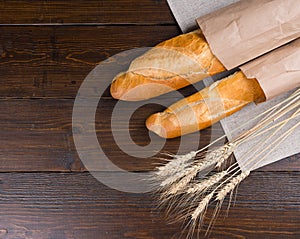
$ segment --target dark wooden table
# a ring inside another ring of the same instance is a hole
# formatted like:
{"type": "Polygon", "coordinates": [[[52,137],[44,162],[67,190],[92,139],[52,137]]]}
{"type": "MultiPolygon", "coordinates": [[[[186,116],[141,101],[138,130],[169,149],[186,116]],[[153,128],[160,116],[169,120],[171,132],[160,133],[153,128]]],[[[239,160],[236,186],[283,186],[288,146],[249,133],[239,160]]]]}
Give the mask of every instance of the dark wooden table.
{"type": "MultiPolygon", "coordinates": [[[[98,63],[119,52],[138,47],[151,46],[180,33],[166,2],[159,0],[117,0],[106,1],[101,0],[69,1],[56,0],[40,1],[16,0],[12,1],[0,1],[0,97],[0,110],[1,114],[0,127],[0,239],[46,238],[51,239],[78,238],[117,239],[126,238],[149,239],[180,238],[180,224],[169,225],[161,212],[157,211],[151,195],[120,192],[109,188],[98,181],[85,169],[76,152],[72,135],[72,110],[77,91],[85,77],[98,63]]],[[[209,238],[300,238],[300,154],[256,171],[240,185],[236,203],[231,209],[228,217],[224,220],[224,209],[209,238]]],[[[102,111],[97,113],[96,126],[100,143],[111,160],[121,168],[129,171],[142,172],[153,169],[154,159],[142,159],[131,157],[123,153],[114,142],[109,125],[110,121],[109,117],[116,102],[106,93],[100,103],[102,111]]],[[[142,145],[149,143],[149,138],[143,122],[151,112],[161,109],[161,106],[144,106],[135,113],[130,124],[132,137],[137,144],[142,145]]],[[[175,152],[180,140],[167,141],[166,149],[175,152]]],[[[211,130],[202,131],[201,144],[207,143],[205,136],[210,136],[211,130]]]]}

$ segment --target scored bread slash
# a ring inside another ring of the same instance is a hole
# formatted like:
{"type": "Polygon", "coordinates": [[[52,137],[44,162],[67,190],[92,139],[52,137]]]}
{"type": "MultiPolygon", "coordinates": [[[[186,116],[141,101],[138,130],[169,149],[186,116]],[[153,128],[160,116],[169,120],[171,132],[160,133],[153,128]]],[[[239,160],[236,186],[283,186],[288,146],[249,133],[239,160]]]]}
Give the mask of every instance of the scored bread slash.
{"type": "Polygon", "coordinates": [[[164,111],[152,115],[146,120],[146,125],[149,130],[164,138],[174,138],[200,130],[209,127],[214,123],[230,115],[239,110],[251,102],[264,101],[264,94],[259,85],[256,79],[249,79],[240,71],[220,81],[215,83],[211,86],[204,89],[199,92],[179,101],[172,105],[164,111]]]}
{"type": "Polygon", "coordinates": [[[184,87],[196,82],[200,81],[209,76],[212,76],[225,70],[224,66],[212,53],[207,43],[200,30],[181,35],[161,43],[133,61],[128,70],[117,75],[113,80],[110,90],[113,97],[120,100],[133,101],[143,100],[155,97],[184,87]]]}

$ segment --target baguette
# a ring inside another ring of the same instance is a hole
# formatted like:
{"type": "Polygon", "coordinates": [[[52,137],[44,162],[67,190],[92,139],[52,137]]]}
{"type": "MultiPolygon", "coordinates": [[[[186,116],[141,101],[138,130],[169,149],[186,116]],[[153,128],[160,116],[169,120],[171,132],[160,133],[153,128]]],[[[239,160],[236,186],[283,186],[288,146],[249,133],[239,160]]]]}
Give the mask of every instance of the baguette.
{"type": "Polygon", "coordinates": [[[163,112],[151,115],[146,121],[146,125],[149,130],[164,138],[174,138],[183,135],[195,132],[210,126],[214,123],[236,112],[248,104],[255,101],[260,102],[265,100],[265,96],[259,84],[256,79],[248,79],[240,70],[238,72],[217,82],[210,86],[188,97],[183,99],[172,105],[163,112]]]}
{"type": "Polygon", "coordinates": [[[135,101],[149,99],[184,87],[188,85],[199,81],[207,77],[224,71],[225,69],[221,62],[215,57],[210,49],[208,44],[200,30],[181,35],[161,43],[133,61],[127,71],[119,74],[113,79],[110,90],[111,94],[114,98],[129,101],[135,101]]]}

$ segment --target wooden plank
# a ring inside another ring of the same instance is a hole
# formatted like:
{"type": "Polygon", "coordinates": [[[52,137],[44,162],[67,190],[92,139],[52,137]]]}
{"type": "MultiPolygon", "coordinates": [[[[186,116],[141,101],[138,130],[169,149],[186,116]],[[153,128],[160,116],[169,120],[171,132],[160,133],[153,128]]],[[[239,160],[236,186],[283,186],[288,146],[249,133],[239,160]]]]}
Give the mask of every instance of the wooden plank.
{"type": "MultiPolygon", "coordinates": [[[[87,173],[74,174],[70,173],[63,174],[51,173],[1,173],[0,177],[1,181],[0,214],[0,232],[1,238],[27,239],[54,238],[68,238],[72,239],[87,238],[116,239],[124,238],[159,239],[179,238],[181,231],[180,224],[169,225],[164,218],[164,213],[157,211],[154,199],[148,194],[133,194],[115,191],[104,186],[87,173]]],[[[225,209],[223,209],[210,237],[218,239],[251,238],[285,238],[292,239],[299,238],[300,209],[299,200],[300,194],[299,173],[254,173],[240,185],[236,205],[230,209],[229,216],[224,219],[225,209]]],[[[204,238],[204,231],[199,235],[204,238]]],[[[210,207],[208,214],[213,211],[210,207]]]]}
{"type": "MultiPolygon", "coordinates": [[[[82,171],[84,169],[80,162],[74,144],[72,134],[72,118],[73,100],[43,99],[26,99],[12,100],[0,100],[0,107],[1,116],[0,125],[0,172],[13,171],[82,171]]],[[[152,170],[157,162],[157,159],[151,158],[142,159],[142,158],[130,156],[122,151],[116,143],[111,131],[111,115],[115,105],[116,101],[107,99],[101,100],[97,111],[95,124],[100,144],[107,156],[113,163],[126,170],[133,171],[145,171],[152,170]]],[[[144,123],[147,117],[151,114],[162,109],[162,106],[154,105],[145,105],[134,113],[131,118],[129,125],[131,137],[136,144],[142,146],[148,145],[150,141],[149,135],[144,123]]],[[[199,147],[203,147],[210,142],[211,137],[216,138],[223,135],[223,130],[219,127],[215,127],[212,132],[210,128],[200,132],[200,143],[195,136],[197,133],[190,135],[184,137],[183,151],[195,150],[199,147]],[[192,146],[196,148],[189,148],[192,146]]],[[[300,171],[300,154],[280,162],[259,170],[272,171],[300,171]]],[[[176,153],[181,142],[180,138],[167,141],[162,151],[176,153]]],[[[129,111],[134,111],[135,105],[127,102],[120,110],[120,116],[129,111]]],[[[126,129],[125,122],[121,119],[116,122],[117,132],[123,133],[126,129]]],[[[134,153],[152,153],[148,150],[141,148],[134,150],[134,153]]],[[[159,145],[161,140],[158,136],[152,135],[155,144],[159,145]]],[[[132,143],[127,142],[126,138],[120,141],[128,147],[131,147],[132,143]]]]}
{"type": "Polygon", "coordinates": [[[75,97],[80,85],[89,72],[100,62],[115,54],[134,48],[153,46],[162,41],[179,34],[179,29],[175,26],[125,26],[103,27],[88,26],[82,27],[68,27],[48,26],[36,27],[0,27],[0,80],[1,84],[0,93],[0,98],[7,97],[36,97],[73,98],[75,97]]]}
{"type": "Polygon", "coordinates": [[[82,1],[78,0],[68,1],[57,0],[43,1],[38,1],[15,0],[11,1],[0,1],[0,23],[3,24],[72,24],[83,24],[87,23],[96,24],[176,24],[165,0],[143,0],[139,1],[127,0],[88,0],[82,1]]]}
{"type": "MultiPolygon", "coordinates": [[[[26,100],[2,100],[0,104],[0,112],[6,112],[1,116],[0,127],[0,141],[2,146],[0,152],[0,171],[77,171],[81,171],[82,167],[76,152],[72,136],[72,114],[73,100],[60,100],[48,99],[26,100]]],[[[132,171],[141,171],[153,169],[155,160],[154,158],[143,159],[132,157],[121,151],[115,143],[110,127],[110,117],[115,101],[111,100],[102,100],[96,118],[96,128],[101,146],[111,161],[124,169],[132,171]]],[[[149,106],[137,111],[130,123],[130,131],[135,142],[140,145],[147,145],[149,142],[148,132],[144,124],[146,117],[157,110],[161,109],[161,107],[149,106]]],[[[176,153],[180,140],[176,139],[168,142],[164,150],[176,153]]],[[[117,123],[118,131],[122,132],[126,129],[124,122],[118,121],[117,123]]],[[[121,114],[128,110],[132,110],[132,105],[128,104],[127,108],[122,108],[121,114]]],[[[204,132],[201,138],[203,144],[207,139],[204,132]]],[[[208,137],[210,136],[209,128],[206,132],[208,137]]],[[[159,141],[159,136],[154,136],[156,141],[159,141]]],[[[193,142],[198,146],[199,142],[193,142]]]]}

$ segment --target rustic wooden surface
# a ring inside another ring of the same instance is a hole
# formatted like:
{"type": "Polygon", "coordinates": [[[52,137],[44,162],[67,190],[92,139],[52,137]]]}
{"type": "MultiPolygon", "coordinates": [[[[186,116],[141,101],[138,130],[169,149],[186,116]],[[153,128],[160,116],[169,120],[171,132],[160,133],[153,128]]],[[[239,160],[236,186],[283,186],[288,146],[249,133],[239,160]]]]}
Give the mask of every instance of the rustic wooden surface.
{"type": "MultiPolygon", "coordinates": [[[[77,92],[84,78],[98,63],[117,53],[137,47],[151,46],[180,33],[166,2],[159,0],[147,0],[135,1],[131,0],[109,1],[96,0],[78,1],[64,1],[60,0],[38,1],[13,0],[0,2],[0,108],[1,115],[0,126],[0,239],[40,238],[53,239],[85,238],[116,239],[126,238],[149,239],[180,238],[180,225],[168,225],[162,213],[156,210],[155,203],[150,194],[135,194],[116,191],[105,186],[92,177],[82,164],[75,149],[72,134],[72,109],[77,92]]],[[[209,238],[300,238],[300,154],[258,170],[240,185],[236,205],[232,207],[226,220],[221,216],[209,238]]],[[[115,102],[106,91],[99,105],[96,117],[96,127],[98,138],[105,152],[116,165],[125,170],[139,172],[152,170],[155,162],[154,158],[142,159],[129,156],[121,151],[115,144],[110,127],[110,118],[115,102]]],[[[133,139],[138,145],[147,145],[150,139],[143,123],[147,115],[163,108],[157,105],[145,105],[134,114],[130,124],[130,132],[133,139]]],[[[200,145],[206,144],[211,134],[222,135],[221,128],[214,131],[208,129],[202,132],[200,145]]],[[[164,149],[176,153],[180,140],[169,140],[164,149]]],[[[124,108],[130,110],[133,105],[129,104],[124,108]]],[[[192,89],[187,88],[184,93],[191,93],[192,89]]],[[[203,231],[199,233],[200,237],[204,237],[203,231]]]]}

